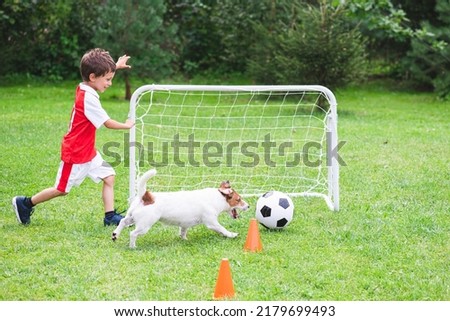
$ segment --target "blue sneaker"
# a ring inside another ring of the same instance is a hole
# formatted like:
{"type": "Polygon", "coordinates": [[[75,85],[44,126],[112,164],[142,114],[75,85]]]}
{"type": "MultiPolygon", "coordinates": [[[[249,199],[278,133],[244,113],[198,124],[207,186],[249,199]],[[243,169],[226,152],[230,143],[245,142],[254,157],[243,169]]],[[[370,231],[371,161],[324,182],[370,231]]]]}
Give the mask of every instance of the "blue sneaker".
{"type": "Polygon", "coordinates": [[[114,225],[118,225],[123,218],[125,216],[120,215],[120,213],[117,213],[115,209],[114,212],[114,213],[110,215],[105,216],[104,219],[104,226],[114,225]]]}
{"type": "Polygon", "coordinates": [[[17,197],[13,197],[12,202],[13,208],[15,212],[17,219],[20,223],[25,225],[30,223],[30,217],[34,211],[34,208],[29,208],[31,207],[26,206],[24,202],[26,197],[22,196],[15,196],[17,197]]]}

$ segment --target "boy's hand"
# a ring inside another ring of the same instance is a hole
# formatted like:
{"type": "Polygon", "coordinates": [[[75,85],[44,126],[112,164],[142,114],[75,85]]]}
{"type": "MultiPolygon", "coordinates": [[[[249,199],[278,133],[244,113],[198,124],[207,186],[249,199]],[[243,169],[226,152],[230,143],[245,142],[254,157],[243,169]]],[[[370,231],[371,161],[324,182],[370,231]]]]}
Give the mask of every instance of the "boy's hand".
{"type": "Polygon", "coordinates": [[[129,129],[133,127],[135,123],[133,120],[129,119],[127,119],[125,123],[122,123],[112,119],[109,119],[103,123],[106,128],[113,129],[129,129]]]}
{"type": "Polygon", "coordinates": [[[126,64],[128,63],[127,62],[130,57],[131,56],[124,55],[120,57],[119,58],[116,64],[116,69],[120,69],[131,68],[131,66],[126,64]]]}
{"type": "Polygon", "coordinates": [[[135,124],[135,122],[133,120],[129,119],[127,119],[125,123],[126,126],[128,126],[128,128],[132,128],[135,124]]]}

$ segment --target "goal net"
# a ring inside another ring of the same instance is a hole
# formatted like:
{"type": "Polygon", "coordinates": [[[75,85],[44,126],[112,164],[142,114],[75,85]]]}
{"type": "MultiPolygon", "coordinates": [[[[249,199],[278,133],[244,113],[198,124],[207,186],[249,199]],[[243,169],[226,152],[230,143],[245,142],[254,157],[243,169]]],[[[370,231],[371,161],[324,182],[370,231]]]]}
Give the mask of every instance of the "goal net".
{"type": "Polygon", "coordinates": [[[337,117],[335,96],[328,88],[320,86],[223,86],[181,85],[147,85],[139,88],[133,93],[130,104],[130,116],[137,123],[130,133],[129,155],[130,163],[130,197],[135,196],[137,179],[144,172],[151,168],[156,168],[158,173],[150,182],[150,189],[156,191],[177,191],[219,186],[221,181],[229,180],[234,188],[243,196],[259,196],[270,190],[279,190],[291,196],[318,196],[324,198],[331,210],[339,210],[339,169],[337,159],[331,154],[337,145],[337,117]]]}

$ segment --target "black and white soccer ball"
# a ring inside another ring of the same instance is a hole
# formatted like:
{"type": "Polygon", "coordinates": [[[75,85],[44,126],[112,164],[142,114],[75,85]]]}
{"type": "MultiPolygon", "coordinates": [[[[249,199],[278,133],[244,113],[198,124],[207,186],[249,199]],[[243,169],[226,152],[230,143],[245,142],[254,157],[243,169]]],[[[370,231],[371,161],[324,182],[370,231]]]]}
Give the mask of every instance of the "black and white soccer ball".
{"type": "Polygon", "coordinates": [[[284,193],[277,191],[269,191],[261,196],[258,200],[256,206],[256,218],[260,224],[269,229],[281,229],[285,227],[292,221],[293,217],[294,209],[294,205],[290,197],[284,193]]]}

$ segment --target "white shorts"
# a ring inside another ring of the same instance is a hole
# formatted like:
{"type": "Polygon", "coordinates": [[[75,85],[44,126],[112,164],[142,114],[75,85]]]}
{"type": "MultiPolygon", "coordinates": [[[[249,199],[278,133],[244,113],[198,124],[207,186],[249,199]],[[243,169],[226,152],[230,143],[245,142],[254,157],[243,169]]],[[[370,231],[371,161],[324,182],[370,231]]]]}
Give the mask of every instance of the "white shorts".
{"type": "Polygon", "coordinates": [[[61,161],[55,183],[55,187],[59,192],[68,193],[73,186],[79,186],[84,180],[87,177],[91,178],[95,183],[98,183],[105,178],[112,175],[115,175],[115,170],[108,163],[104,161],[101,155],[97,151],[97,155],[89,162],[81,164],[72,164],[61,161]]]}

